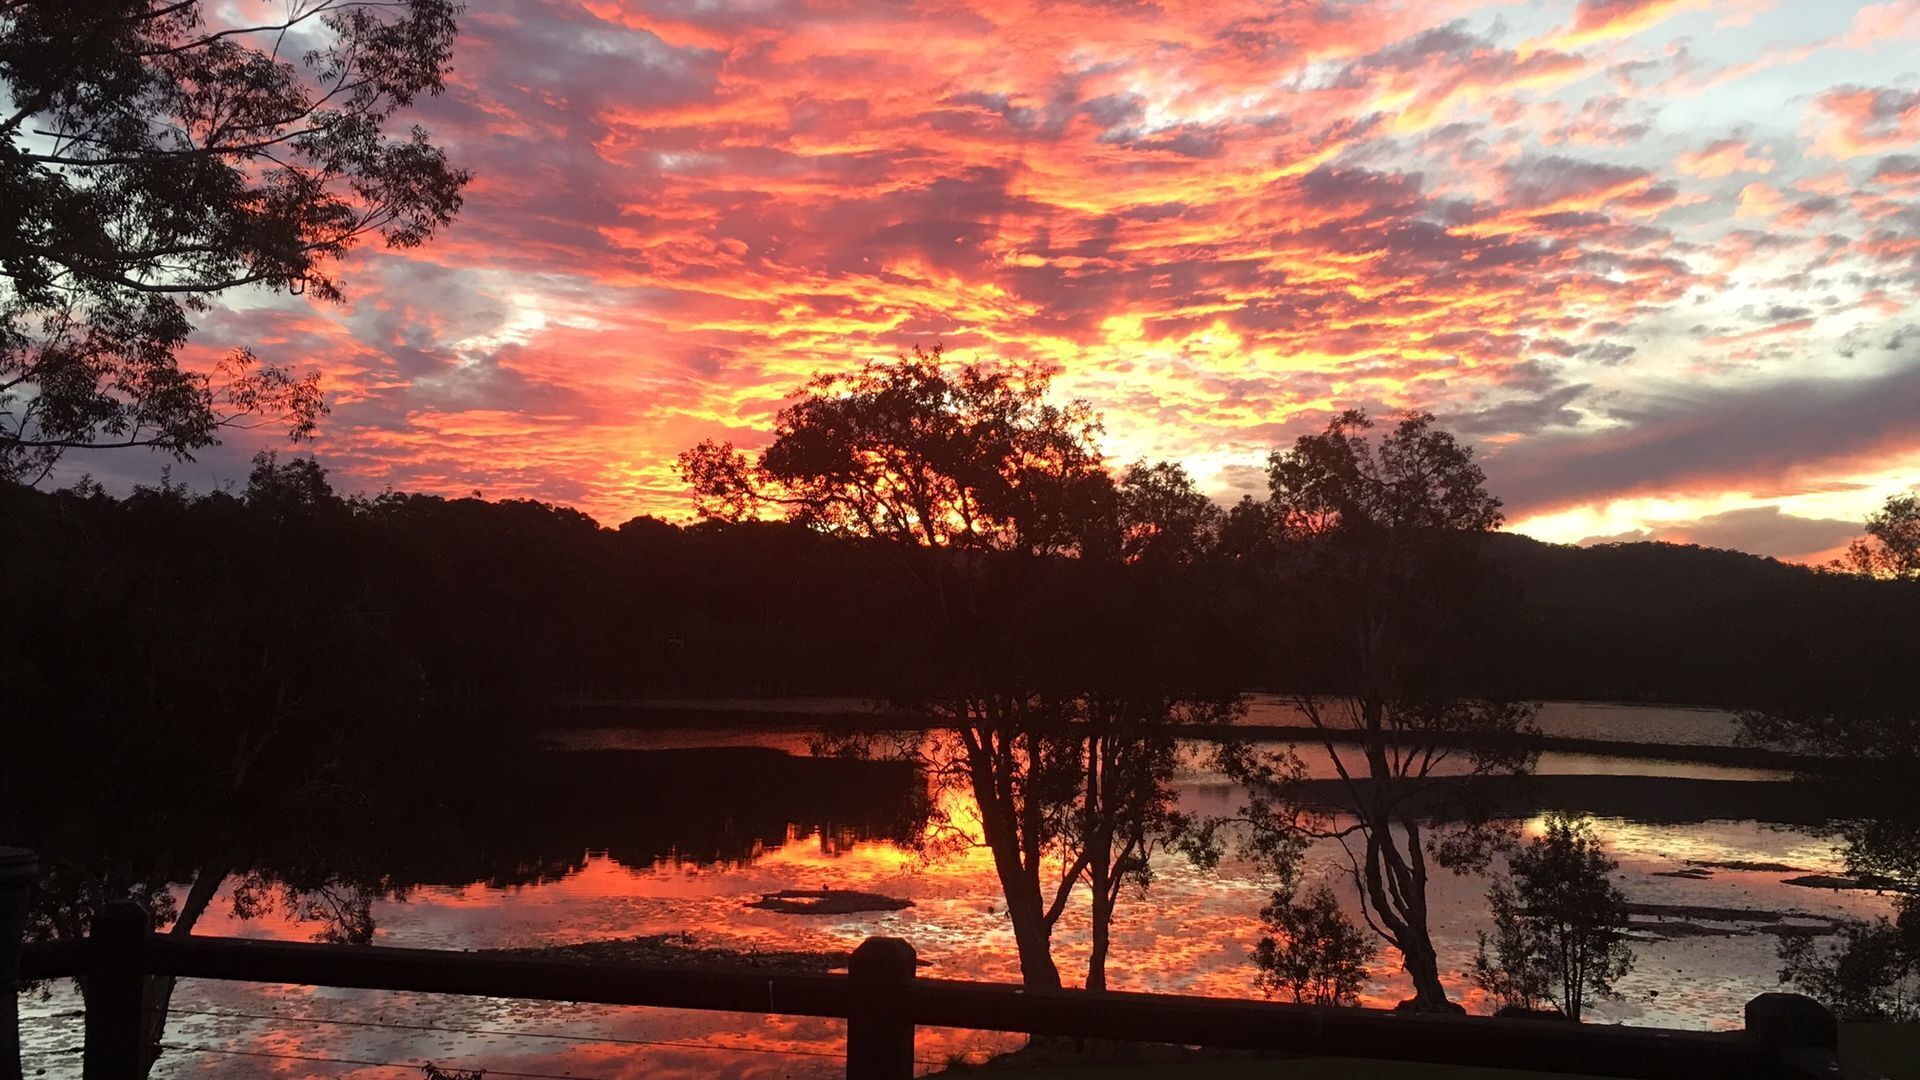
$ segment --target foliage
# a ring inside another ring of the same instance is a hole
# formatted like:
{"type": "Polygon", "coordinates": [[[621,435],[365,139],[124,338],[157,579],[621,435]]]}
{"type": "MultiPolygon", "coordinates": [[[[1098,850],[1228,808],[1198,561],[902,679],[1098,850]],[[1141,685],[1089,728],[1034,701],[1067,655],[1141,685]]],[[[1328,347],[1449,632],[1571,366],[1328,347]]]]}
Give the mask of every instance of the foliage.
{"type": "Polygon", "coordinates": [[[1551,976],[1545,955],[1534,950],[1529,924],[1513,915],[1519,905],[1506,881],[1495,881],[1488,893],[1489,904],[1496,917],[1492,935],[1484,930],[1477,932],[1478,947],[1470,973],[1474,983],[1500,1003],[1501,1008],[1529,1012],[1537,1010],[1552,995],[1551,976]]]}
{"type": "Polygon", "coordinates": [[[1627,900],[1611,879],[1618,864],[1607,855],[1590,822],[1557,811],[1546,818],[1543,832],[1512,853],[1509,859],[1510,882],[1496,882],[1487,896],[1495,920],[1496,958],[1488,959],[1484,934],[1474,970],[1476,983],[1508,1004],[1529,1008],[1542,999],[1555,999],[1565,1017],[1579,1021],[1590,995],[1617,999],[1616,982],[1631,970],[1634,955],[1627,940],[1627,900]]]}
{"type": "Polygon", "coordinates": [[[1260,915],[1267,932],[1257,944],[1252,959],[1259,970],[1254,983],[1269,998],[1282,991],[1290,993],[1292,1002],[1322,1005],[1355,1005],[1379,947],[1345,916],[1332,889],[1320,882],[1309,889],[1303,899],[1288,890],[1276,891],[1260,915]]]}
{"type": "MultiPolygon", "coordinates": [[[[1527,770],[1533,760],[1524,738],[1531,731],[1535,706],[1473,696],[1497,663],[1484,646],[1500,634],[1476,632],[1509,619],[1517,602],[1483,566],[1482,546],[1501,516],[1472,453],[1424,414],[1408,414],[1376,440],[1366,415],[1349,411],[1269,459],[1270,499],[1259,514],[1274,530],[1267,546],[1291,617],[1282,680],[1305,687],[1307,672],[1322,681],[1322,691],[1296,693],[1294,703],[1307,723],[1322,733],[1322,747],[1345,789],[1349,823],[1336,828],[1321,816],[1300,814],[1275,781],[1299,772],[1295,763],[1236,749],[1224,756],[1226,770],[1256,795],[1247,812],[1256,836],[1286,835],[1337,840],[1345,851],[1368,925],[1398,951],[1414,984],[1416,1008],[1457,1010],[1447,999],[1427,922],[1428,858],[1451,870],[1481,866],[1506,835],[1476,804],[1477,780],[1527,770]],[[1358,735],[1359,753],[1344,754],[1334,736],[1358,735]]],[[[1244,527],[1256,510],[1237,511],[1244,527]]],[[[1288,846],[1269,841],[1283,857],[1288,846]]]]}
{"type": "Polygon", "coordinates": [[[1431,413],[1414,412],[1403,415],[1390,432],[1375,442],[1365,434],[1374,424],[1361,410],[1349,410],[1334,417],[1320,434],[1300,436],[1290,450],[1272,452],[1268,464],[1272,513],[1284,539],[1338,538],[1362,542],[1379,533],[1443,535],[1485,533],[1501,524],[1500,501],[1485,490],[1485,474],[1473,460],[1473,449],[1459,443],[1452,434],[1436,428],[1431,413]]]}
{"type": "Polygon", "coordinates": [[[0,100],[0,310],[0,479],[38,480],[71,448],[148,446],[188,459],[233,424],[284,423],[296,438],[310,434],[324,409],[315,377],[261,364],[245,348],[210,366],[182,363],[192,317],[221,292],[254,285],[338,301],[342,290],[329,265],[370,235],[395,248],[419,245],[454,216],[466,178],[418,127],[395,135],[398,112],[422,93],[440,93],[451,53],[457,7],[453,0],[397,0],[393,3],[299,0],[261,25],[234,25],[199,1],[111,0],[80,4],[0,3],[0,100]]]}
{"type": "Polygon", "coordinates": [[[1149,464],[1142,459],[1127,467],[1119,483],[1118,496],[1121,556],[1130,561],[1141,560],[1171,564],[1191,563],[1205,556],[1216,544],[1225,515],[1214,501],[1201,492],[1183,466],[1165,461],[1149,464]]]}
{"type": "Polygon", "coordinates": [[[1840,925],[1835,942],[1822,947],[1811,934],[1784,935],[1779,942],[1780,981],[1828,1005],[1844,1021],[1920,1021],[1920,906],[1909,893],[1903,899],[1896,919],[1848,920],[1840,925]]]}
{"type": "MultiPolygon", "coordinates": [[[[1174,727],[1186,717],[1232,709],[1237,686],[1222,683],[1208,693],[1188,662],[1167,663],[1175,637],[1155,628],[1144,601],[1166,599],[1160,587],[1207,557],[1218,513],[1178,466],[1137,464],[1116,486],[1095,441],[1100,425],[1084,403],[1049,404],[1047,373],[1029,367],[949,363],[938,345],[845,374],[817,375],[778,416],[773,441],[756,459],[710,440],[680,456],[702,517],[732,521],[778,512],[801,528],[872,543],[913,574],[915,618],[939,644],[935,657],[896,698],[947,720],[949,730],[928,741],[905,740],[894,750],[919,762],[937,784],[963,787],[980,820],[945,830],[948,840],[980,843],[992,853],[1028,985],[1059,986],[1050,935],[1079,881],[1089,886],[1093,940],[1086,985],[1104,987],[1112,914],[1124,890],[1150,881],[1150,853],[1186,828],[1173,808],[1174,727]]],[[[1190,606],[1177,598],[1162,612],[1190,606]]]]}
{"type": "Polygon", "coordinates": [[[1876,595],[1885,595],[1907,627],[1892,633],[1866,618],[1841,662],[1802,665],[1791,693],[1780,693],[1742,715],[1743,737],[1765,745],[1849,759],[1860,790],[1872,796],[1866,813],[1828,823],[1823,832],[1836,841],[1849,874],[1892,887],[1899,896],[1895,918],[1844,922],[1835,941],[1824,945],[1806,934],[1781,938],[1781,980],[1827,1003],[1845,1018],[1863,1020],[1920,1019],[1920,798],[1912,782],[1920,767],[1920,639],[1908,631],[1920,602],[1920,498],[1904,494],[1893,497],[1866,522],[1866,534],[1835,567],[1859,576],[1849,584],[1877,583],[1876,595]]]}
{"type": "Polygon", "coordinates": [[[1920,581],[1920,493],[1890,496],[1881,509],[1868,517],[1865,526],[1865,536],[1852,542],[1844,556],[1833,563],[1835,569],[1877,578],[1920,581]]]}
{"type": "Polygon", "coordinates": [[[918,346],[892,363],[870,362],[851,374],[818,374],[777,417],[773,441],[755,461],[726,444],[707,441],[680,455],[680,471],[694,491],[700,516],[735,521],[777,510],[797,523],[831,532],[935,548],[1103,553],[1113,546],[1113,488],[1093,441],[1100,425],[1084,402],[1058,406],[1044,400],[1051,377],[1039,368],[948,363],[939,345],[927,351],[918,346]]]}

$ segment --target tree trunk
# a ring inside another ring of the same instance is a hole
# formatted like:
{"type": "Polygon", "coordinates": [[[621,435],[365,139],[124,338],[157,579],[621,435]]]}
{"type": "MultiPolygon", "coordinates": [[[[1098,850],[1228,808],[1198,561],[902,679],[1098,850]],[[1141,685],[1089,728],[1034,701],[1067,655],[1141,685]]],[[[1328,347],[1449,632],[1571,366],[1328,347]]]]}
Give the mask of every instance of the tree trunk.
{"type": "Polygon", "coordinates": [[[1014,805],[1002,792],[1007,778],[997,775],[994,755],[989,748],[992,731],[966,738],[969,754],[969,774],[981,818],[983,838],[991,852],[1012,924],[1021,967],[1023,984],[1033,989],[1058,989],[1062,984],[1050,950],[1051,929],[1040,890],[1037,866],[1029,866],[1022,856],[1022,843],[1014,805]]]}
{"type": "Polygon", "coordinates": [[[1410,925],[1400,944],[1403,960],[1403,967],[1413,982],[1415,994],[1403,1007],[1424,1012],[1464,1012],[1463,1008],[1449,1000],[1440,978],[1436,951],[1424,925],[1410,925]]]}
{"type": "Polygon", "coordinates": [[[1008,914],[1013,926],[1024,986],[1031,989],[1060,989],[1061,981],[1057,967],[1051,955],[1050,928],[1046,923],[1037,888],[1030,892],[1022,886],[1026,881],[1010,882],[1003,872],[1002,882],[1008,903],[1008,914]]]}
{"type": "MultiPolygon", "coordinates": [[[[147,1050],[146,1061],[149,1072],[160,1055],[171,1000],[177,981],[173,976],[153,976],[148,980],[144,997],[143,1031],[147,1050]]],[[[229,873],[224,870],[206,869],[197,875],[168,933],[176,935],[187,936],[210,905],[229,873]]]]}
{"type": "Polygon", "coordinates": [[[1107,988],[1105,970],[1110,944],[1113,905],[1111,901],[1104,899],[1105,883],[1095,884],[1092,903],[1091,950],[1085,987],[1089,990],[1103,990],[1107,988]]]}
{"type": "Polygon", "coordinates": [[[1085,776],[1082,796],[1087,811],[1086,819],[1093,824],[1089,834],[1083,838],[1087,863],[1087,880],[1090,888],[1091,948],[1085,986],[1089,991],[1106,989],[1105,966],[1109,951],[1115,891],[1113,887],[1113,829],[1105,781],[1109,775],[1105,768],[1106,743],[1102,736],[1088,738],[1085,749],[1085,776]]]}

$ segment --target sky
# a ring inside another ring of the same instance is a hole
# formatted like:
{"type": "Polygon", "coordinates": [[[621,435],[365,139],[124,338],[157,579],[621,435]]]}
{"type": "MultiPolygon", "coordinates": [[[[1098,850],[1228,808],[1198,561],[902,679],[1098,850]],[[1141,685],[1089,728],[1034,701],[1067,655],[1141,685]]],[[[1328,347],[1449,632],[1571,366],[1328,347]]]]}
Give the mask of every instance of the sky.
{"type": "MultiPolygon", "coordinates": [[[[1110,3],[527,0],[469,6],[447,92],[409,112],[475,178],[456,224],[420,250],[357,250],[342,267],[344,304],[255,293],[226,297],[201,321],[196,349],[251,345],[263,358],[321,371],[334,409],[313,449],[340,488],[535,498],[578,506],[610,525],[640,513],[688,517],[674,454],[708,436],[760,447],[785,399],[805,378],[940,341],[957,360],[1033,360],[1059,369],[1054,388],[1103,412],[1111,460],[1175,458],[1223,501],[1264,490],[1264,456],[1345,408],[1428,410],[1476,446],[1513,528],[1551,542],[1662,538],[1812,560],[1839,549],[1886,496],[1920,483],[1920,0],[1672,0],[1110,3]]],[[[256,442],[242,437],[175,476],[241,479],[256,442]]],[[[158,462],[88,454],[71,464],[103,473],[157,470],[158,462]]]]}

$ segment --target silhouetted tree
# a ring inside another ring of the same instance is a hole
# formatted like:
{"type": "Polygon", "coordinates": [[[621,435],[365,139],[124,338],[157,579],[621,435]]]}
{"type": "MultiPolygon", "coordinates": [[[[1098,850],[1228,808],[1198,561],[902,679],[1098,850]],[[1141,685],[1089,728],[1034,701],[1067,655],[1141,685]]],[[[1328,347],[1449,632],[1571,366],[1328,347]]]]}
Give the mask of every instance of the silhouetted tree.
{"type": "Polygon", "coordinates": [[[1895,892],[1895,917],[1846,921],[1831,944],[1822,945],[1806,934],[1781,938],[1781,980],[1826,1002],[1845,1017],[1863,1020],[1920,1019],[1920,799],[1912,780],[1920,771],[1920,638],[1910,631],[1920,612],[1920,497],[1903,495],[1890,498],[1866,523],[1866,534],[1835,567],[1875,582],[1873,598],[1891,601],[1885,625],[1870,618],[1873,609],[1855,603],[1849,637],[1823,655],[1791,664],[1791,679],[1773,690],[1763,705],[1741,714],[1743,737],[1766,745],[1847,760],[1860,790],[1872,794],[1872,812],[1830,822],[1823,832],[1835,840],[1849,873],[1895,892]]]}
{"type": "Polygon", "coordinates": [[[1890,496],[1881,509],[1868,517],[1865,528],[1866,535],[1852,542],[1844,556],[1833,564],[1836,569],[1879,578],[1920,581],[1920,493],[1890,496]]]}
{"type": "Polygon", "coordinates": [[[1224,695],[1211,700],[1159,690],[1128,694],[1089,692],[1076,703],[1074,745],[1083,773],[1074,798],[1066,839],[1089,891],[1091,948],[1085,988],[1104,989],[1114,913],[1123,891],[1130,887],[1144,891],[1153,880],[1152,855],[1160,846],[1181,842],[1192,825],[1177,809],[1178,800],[1172,782],[1177,762],[1177,735],[1184,724],[1227,722],[1238,709],[1238,699],[1224,695]]]}
{"type": "Polygon", "coordinates": [[[1177,463],[1162,461],[1150,465],[1141,460],[1128,467],[1120,480],[1118,491],[1121,556],[1130,561],[1183,564],[1194,562],[1215,549],[1224,515],[1216,503],[1199,491],[1189,474],[1177,463]]]}
{"type": "Polygon", "coordinates": [[[1842,922],[1832,943],[1823,945],[1808,933],[1782,935],[1779,943],[1780,981],[1830,1006],[1843,1020],[1872,1022],[1920,1021],[1920,906],[1908,900],[1893,921],[1883,917],[1871,921],[1852,919],[1842,922]]]}
{"type": "Polygon", "coordinates": [[[779,417],[772,443],[757,458],[709,441],[681,456],[681,467],[703,516],[731,520],[772,512],[830,534],[885,542],[916,574],[926,623],[939,651],[907,698],[950,723],[952,736],[907,746],[937,782],[963,786],[979,810],[978,832],[994,859],[1028,985],[1059,986],[1050,937],[1078,882],[1089,888],[1094,942],[1086,985],[1104,987],[1114,908],[1125,889],[1151,880],[1151,852],[1180,828],[1171,788],[1175,725],[1210,707],[1229,708],[1232,699],[1195,695],[1187,678],[1142,653],[1160,638],[1142,619],[1166,616],[1107,602],[1133,588],[1104,572],[1125,557],[1170,575],[1190,566],[1209,549],[1217,512],[1176,465],[1136,466],[1117,489],[1094,442],[1099,423],[1082,402],[1060,407],[1046,402],[1047,376],[1033,369],[947,364],[938,346],[845,375],[818,376],[779,417]]]}
{"type": "Polygon", "coordinates": [[[1496,917],[1492,935],[1483,929],[1477,933],[1478,947],[1471,971],[1473,983],[1499,1002],[1499,1012],[1535,1013],[1551,996],[1551,981],[1545,956],[1533,949],[1528,926],[1519,918],[1499,916],[1503,910],[1510,913],[1515,903],[1511,887],[1504,882],[1496,882],[1489,890],[1488,898],[1496,917]]]}
{"type": "Polygon", "coordinates": [[[0,276],[0,479],[38,480],[69,448],[148,446],[186,459],[235,423],[284,422],[296,438],[310,433],[323,410],[315,375],[300,377],[237,349],[209,373],[177,362],[193,314],[226,289],[259,285],[339,299],[328,265],[369,234],[394,247],[416,246],[453,217],[466,179],[419,128],[388,138],[398,111],[420,94],[440,92],[455,32],[454,0],[399,0],[387,4],[302,0],[260,25],[224,21],[245,17],[193,1],[109,0],[79,4],[0,4],[0,276]],[[289,32],[304,44],[298,64],[280,55],[289,32]]]}
{"type": "Polygon", "coordinates": [[[1616,982],[1632,968],[1633,953],[1627,938],[1627,900],[1611,879],[1619,864],[1608,856],[1589,821],[1555,811],[1547,816],[1543,833],[1516,849],[1509,858],[1509,880],[1495,882],[1487,895],[1496,926],[1497,957],[1488,959],[1484,934],[1474,970],[1476,982],[1508,1004],[1530,1009],[1538,999],[1555,997],[1563,1015],[1579,1022],[1589,995],[1617,999],[1616,982]]]}
{"type": "Polygon", "coordinates": [[[917,347],[890,363],[870,362],[854,373],[817,375],[777,418],[773,441],[756,461],[725,443],[705,441],[680,456],[680,471],[694,491],[696,511],[703,517],[738,520],[775,510],[793,521],[826,531],[927,547],[1050,554],[1110,547],[1111,517],[1112,485],[1093,440],[1100,426],[1084,401],[1059,407],[1044,400],[1050,377],[1038,368],[985,364],[951,365],[938,345],[927,351],[917,347]]]}
{"type": "Polygon", "coordinates": [[[925,552],[903,556],[919,575],[924,616],[947,645],[942,665],[912,696],[952,724],[954,740],[935,744],[928,770],[937,778],[964,778],[978,808],[982,838],[994,857],[1027,985],[1059,986],[1050,948],[1051,932],[1085,866],[1083,851],[1065,851],[1082,761],[1077,733],[1069,734],[1062,711],[1075,696],[1039,693],[1027,659],[994,639],[1006,622],[983,607],[988,555],[1036,556],[1114,549],[1113,484],[1092,441],[1098,425],[1084,403],[1058,407],[1045,401],[1048,376],[1034,369],[948,364],[938,345],[844,375],[818,375],[778,418],[772,443],[755,461],[726,444],[704,442],[680,457],[700,515],[727,520],[777,511],[802,526],[925,552]]]}
{"type": "Polygon", "coordinates": [[[1291,675],[1293,685],[1316,679],[1327,691],[1296,694],[1294,703],[1310,725],[1323,733],[1323,749],[1345,787],[1349,825],[1297,814],[1279,789],[1298,771],[1289,751],[1261,756],[1238,747],[1226,756],[1228,770],[1256,792],[1273,792],[1255,829],[1337,839],[1348,855],[1367,923],[1399,952],[1415,990],[1413,1008],[1458,1010],[1446,998],[1428,922],[1428,854],[1448,869],[1483,866],[1501,831],[1475,813],[1466,796],[1476,778],[1525,769],[1532,758],[1509,739],[1498,749],[1457,749],[1457,736],[1511,736],[1531,729],[1535,706],[1472,698],[1471,627],[1495,608],[1480,561],[1482,542],[1502,518],[1470,449],[1434,426],[1430,414],[1409,414],[1376,443],[1364,413],[1348,412],[1270,458],[1267,518],[1273,524],[1285,597],[1299,612],[1288,647],[1306,662],[1291,675]],[[1342,751],[1333,735],[1358,733],[1358,761],[1342,751]],[[1456,799],[1435,795],[1444,786],[1456,799]]]}
{"type": "Polygon", "coordinates": [[[1227,510],[1221,523],[1218,541],[1218,552],[1227,557],[1257,564],[1265,564],[1275,555],[1275,529],[1268,515],[1268,505],[1248,494],[1227,510]]]}
{"type": "Polygon", "coordinates": [[[1294,1002],[1319,1005],[1355,1005],[1379,948],[1344,914],[1332,889],[1324,883],[1316,883],[1300,898],[1291,890],[1276,891],[1260,915],[1268,932],[1257,944],[1252,959],[1259,970],[1254,983],[1268,997],[1285,990],[1294,1002]]]}

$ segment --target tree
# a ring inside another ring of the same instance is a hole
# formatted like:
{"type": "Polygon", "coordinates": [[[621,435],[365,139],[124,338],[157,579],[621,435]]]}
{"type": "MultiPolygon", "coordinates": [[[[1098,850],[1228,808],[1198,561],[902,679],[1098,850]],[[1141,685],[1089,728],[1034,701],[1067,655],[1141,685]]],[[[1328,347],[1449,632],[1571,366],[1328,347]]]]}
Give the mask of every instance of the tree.
{"type": "Polygon", "coordinates": [[[1842,1020],[1867,1022],[1920,1021],[1920,908],[1908,893],[1900,905],[1896,919],[1846,920],[1839,926],[1836,942],[1822,949],[1811,934],[1784,935],[1779,942],[1780,981],[1827,1004],[1842,1020]]]}
{"type": "Polygon", "coordinates": [[[1275,531],[1269,518],[1267,503],[1247,495],[1227,510],[1220,526],[1218,537],[1218,549],[1224,556],[1255,562],[1267,562],[1274,556],[1275,531]]]}
{"type": "Polygon", "coordinates": [[[1211,698],[1172,692],[1160,687],[1127,693],[1089,692],[1079,697],[1073,742],[1082,771],[1065,840],[1089,892],[1091,949],[1085,987],[1090,990],[1105,989],[1113,919],[1122,892],[1130,886],[1144,891],[1153,881],[1151,857],[1158,847],[1185,842],[1193,825],[1177,808],[1179,798],[1173,787],[1179,727],[1189,724],[1229,722],[1240,706],[1235,694],[1211,698]]]}
{"type": "Polygon", "coordinates": [[[1853,541],[1844,556],[1831,564],[1835,569],[1877,578],[1901,580],[1920,580],[1920,493],[1890,496],[1880,510],[1869,516],[1865,528],[1866,535],[1853,541]]]}
{"type": "Polygon", "coordinates": [[[1590,822],[1556,811],[1547,816],[1543,832],[1513,853],[1509,861],[1511,884],[1497,881],[1487,896],[1495,918],[1498,946],[1498,962],[1489,963],[1484,934],[1475,968],[1476,982],[1509,1004],[1530,1008],[1540,999],[1555,997],[1564,1016],[1579,1022],[1589,995],[1617,999],[1616,982],[1632,968],[1633,954],[1627,939],[1627,900],[1611,879],[1618,866],[1606,853],[1590,822]]]}
{"type": "Polygon", "coordinates": [[[1198,490],[1189,474],[1177,463],[1162,461],[1149,465],[1143,460],[1130,465],[1120,480],[1118,491],[1121,556],[1130,561],[1142,560],[1159,563],[1191,563],[1214,548],[1225,516],[1213,501],[1198,490]]]}
{"type": "Polygon", "coordinates": [[[1282,674],[1286,683],[1327,687],[1326,691],[1293,695],[1296,708],[1322,738],[1322,746],[1344,787],[1351,823],[1335,827],[1322,817],[1300,814],[1281,789],[1299,770],[1286,754],[1257,755],[1234,747],[1224,761],[1229,771],[1265,800],[1249,807],[1256,832],[1295,832],[1338,840],[1346,853],[1367,924],[1398,951],[1414,987],[1413,1008],[1458,1011],[1447,999],[1428,923],[1428,857],[1452,870],[1483,866],[1503,836],[1473,804],[1474,781],[1530,768],[1532,756],[1517,737],[1531,732],[1535,705],[1484,699],[1488,658],[1473,652],[1476,622],[1498,621],[1509,608],[1481,568],[1480,545],[1502,517],[1470,449],[1436,427],[1430,414],[1408,414],[1375,443],[1365,414],[1349,410],[1269,459],[1270,500],[1265,509],[1282,578],[1289,583],[1291,668],[1282,674]],[[1357,755],[1342,753],[1341,744],[1358,741],[1357,755]]]}
{"type": "Polygon", "coordinates": [[[1527,923],[1512,915],[1518,906],[1510,885],[1504,881],[1497,881],[1489,888],[1488,901],[1496,917],[1492,938],[1485,930],[1477,932],[1478,947],[1471,974],[1476,985],[1500,1002],[1499,1012],[1535,1013],[1551,994],[1551,979],[1544,954],[1535,952],[1527,923]]]}
{"type": "Polygon", "coordinates": [[[0,446],[0,479],[38,481],[68,449],[146,446],[187,460],[229,427],[281,423],[297,438],[311,433],[325,409],[315,377],[260,363],[243,347],[206,371],[180,361],[194,315],[220,293],[250,285],[341,299],[330,265],[369,235],[400,249],[420,244],[455,214],[468,173],[453,168],[420,128],[389,136],[399,111],[421,94],[441,92],[455,32],[455,0],[292,0],[283,16],[256,25],[231,23],[196,0],[112,0],[74,5],[13,2],[0,3],[0,136],[0,446]]]}
{"type": "MultiPolygon", "coordinates": [[[[774,513],[816,531],[878,544],[914,572],[932,653],[897,696],[944,719],[949,730],[930,742],[896,740],[892,751],[917,759],[936,784],[964,789],[978,810],[977,838],[993,855],[1028,986],[1059,987],[1050,936],[1078,884],[1088,889],[1094,942],[1085,985],[1104,987],[1114,910],[1125,890],[1151,881],[1151,854],[1183,829],[1171,786],[1177,724],[1236,707],[1232,691],[1199,692],[1191,663],[1170,663],[1164,632],[1178,604],[1161,603],[1156,583],[1195,562],[1210,545],[1215,511],[1177,465],[1135,466],[1117,488],[1095,441],[1100,424],[1084,403],[1049,404],[1047,372],[1029,367],[950,364],[937,345],[844,374],[816,376],[777,418],[772,443],[757,456],[708,440],[680,457],[700,515],[730,522],[774,513]]],[[[848,749],[870,753],[869,739],[839,740],[848,749]]],[[[955,827],[949,837],[973,839],[975,829],[955,827]]]]}
{"type": "MultiPolygon", "coordinates": [[[[1817,662],[1793,668],[1793,690],[1741,715],[1743,737],[1766,745],[1847,761],[1856,788],[1870,796],[1865,812],[1828,822],[1819,831],[1834,840],[1849,875],[1891,890],[1896,895],[1894,919],[1845,920],[1834,943],[1823,947],[1807,934],[1783,937],[1779,945],[1780,979],[1829,1004],[1845,1018],[1863,1020],[1920,1019],[1920,795],[1912,781],[1920,771],[1920,641],[1899,624],[1900,632],[1871,639],[1886,649],[1866,671],[1817,662]]],[[[1912,620],[1916,581],[1896,576],[1896,582],[1874,588],[1898,590],[1906,624],[1912,620]]],[[[1890,503],[1887,518],[1899,516],[1890,503]]]]}
{"type": "Polygon", "coordinates": [[[1100,424],[1083,401],[1057,406],[1044,400],[1051,376],[1040,368],[987,364],[950,365],[938,344],[929,350],[917,346],[891,363],[869,362],[850,374],[818,374],[777,417],[773,441],[755,461],[725,442],[705,441],[679,456],[680,473],[694,491],[696,512],[705,519],[740,520],[772,512],[823,531],[926,547],[1045,554],[1111,550],[1113,488],[1094,441],[1100,424]]]}
{"type": "Polygon", "coordinates": [[[1341,910],[1336,895],[1325,883],[1317,883],[1300,899],[1290,890],[1276,891],[1260,915],[1268,933],[1258,942],[1252,959],[1259,970],[1254,983],[1267,997],[1286,990],[1294,1002],[1321,1005],[1355,1005],[1379,948],[1341,910]]]}
{"type": "Polygon", "coordinates": [[[1845,1012],[1867,1018],[1917,1013],[1915,980],[1920,977],[1920,795],[1912,781],[1920,772],[1920,637],[1910,632],[1920,608],[1920,495],[1890,497],[1837,567],[1871,580],[1839,580],[1848,589],[1847,640],[1795,659],[1761,704],[1740,714],[1743,739],[1795,752],[1846,760],[1858,790],[1871,795],[1865,812],[1828,822],[1820,831],[1833,839],[1850,875],[1890,886],[1897,895],[1895,919],[1846,923],[1836,946],[1821,951],[1807,938],[1782,938],[1783,977],[1845,1012]],[[1859,602],[1870,598],[1888,601],[1879,620],[1859,602]]]}
{"type": "Polygon", "coordinates": [[[1039,670],[1030,651],[1036,638],[1018,636],[1037,621],[1025,561],[1048,555],[1112,552],[1118,548],[1112,483],[1095,443],[1098,423],[1084,402],[1060,406],[1047,402],[1048,374],[1038,369],[984,364],[952,365],[937,344],[843,374],[817,375],[777,417],[772,443],[754,459],[725,443],[705,441],[679,457],[702,517],[733,521],[775,512],[816,531],[880,542],[916,571],[929,630],[944,646],[919,682],[902,694],[948,721],[952,738],[895,749],[920,759],[937,784],[963,783],[978,807],[980,838],[993,856],[1027,985],[1046,988],[1061,985],[1049,946],[1053,929],[1088,862],[1085,851],[1071,842],[1084,759],[1080,732],[1068,729],[1082,696],[1039,670]]]}

